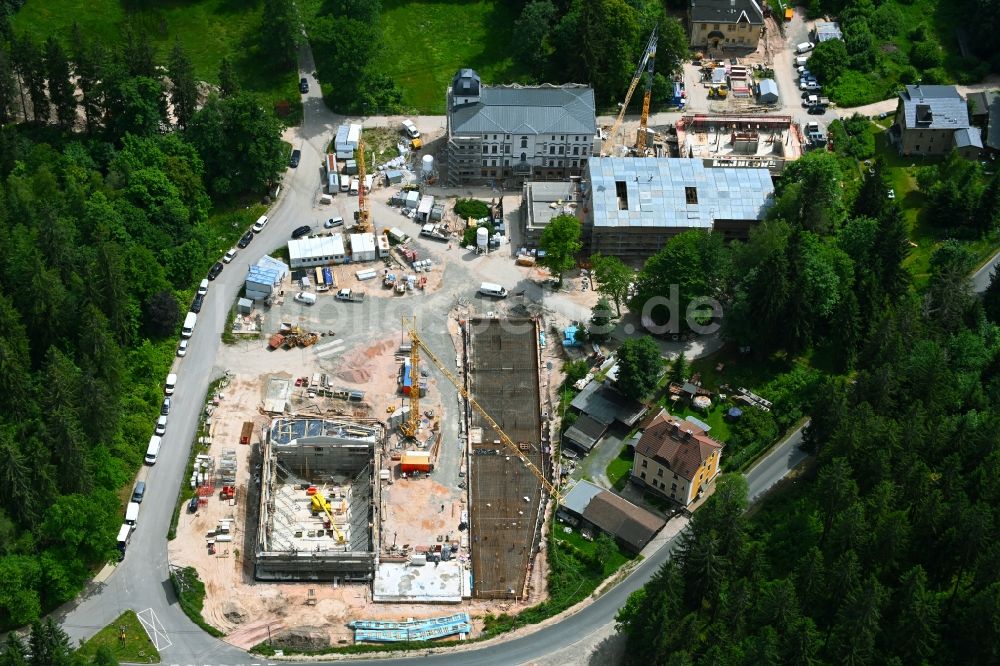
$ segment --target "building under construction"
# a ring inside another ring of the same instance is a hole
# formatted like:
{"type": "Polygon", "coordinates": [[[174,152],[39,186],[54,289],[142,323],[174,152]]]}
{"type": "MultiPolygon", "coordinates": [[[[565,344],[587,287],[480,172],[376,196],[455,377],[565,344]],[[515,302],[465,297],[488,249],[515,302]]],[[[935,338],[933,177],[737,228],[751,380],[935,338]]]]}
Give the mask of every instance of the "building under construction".
{"type": "Polygon", "coordinates": [[[263,445],[260,506],[254,569],[255,579],[273,581],[371,580],[374,572],[379,534],[377,471],[384,433],[380,424],[318,418],[292,417],[273,420],[263,445]]]}
{"type": "MultiPolygon", "coordinates": [[[[504,598],[519,599],[525,595],[529,571],[540,535],[544,494],[541,482],[523,462],[507,448],[481,415],[473,410],[470,431],[470,532],[474,597],[490,599],[504,598]]],[[[467,364],[467,381],[470,394],[539,470],[547,470],[550,452],[547,430],[543,431],[540,407],[538,329],[533,319],[475,319],[468,322],[465,339],[467,364]]]]}
{"type": "Polygon", "coordinates": [[[705,160],[705,166],[741,168],[767,168],[774,177],[782,172],[786,162],[801,158],[804,139],[792,117],[782,115],[695,114],[683,116],[675,125],[676,132],[677,154],[681,157],[705,160]]]}

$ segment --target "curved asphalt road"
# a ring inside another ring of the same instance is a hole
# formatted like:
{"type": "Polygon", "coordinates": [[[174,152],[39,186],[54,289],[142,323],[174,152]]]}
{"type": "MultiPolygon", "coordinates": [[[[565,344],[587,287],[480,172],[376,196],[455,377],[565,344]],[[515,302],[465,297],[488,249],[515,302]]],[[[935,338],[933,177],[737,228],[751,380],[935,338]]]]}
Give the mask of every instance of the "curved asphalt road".
{"type": "MultiPolygon", "coordinates": [[[[173,364],[179,379],[158,464],[142,470],[139,477],[148,483],[138,524],[125,559],[104,582],[91,584],[79,597],[53,614],[73,641],[90,637],[127,609],[135,610],[155,626],[151,628],[165,664],[247,664],[265,661],[212,637],[193,624],[180,610],[169,580],[166,535],[208,384],[226,371],[214,364],[229,308],[242,285],[246,266],[286,242],[292,229],[305,222],[315,224],[317,216],[312,205],[319,193],[321,163],[334,129],[344,118],[327,110],[314,77],[311,51],[305,46],[300,57],[302,75],[310,80],[311,92],[304,97],[304,120],[295,147],[303,150],[300,166],[285,175],[282,194],[271,212],[268,226],[212,283],[186,356],[173,364]]],[[[471,650],[436,653],[419,652],[406,659],[383,660],[387,664],[412,663],[415,658],[429,664],[518,664],[571,646],[600,627],[607,625],[632,591],[638,589],[670,555],[677,543],[676,536],[638,566],[632,574],[584,609],[531,634],[513,640],[507,639],[471,650]]],[[[775,483],[805,456],[795,447],[802,434],[798,431],[748,474],[752,498],[775,483]]]]}

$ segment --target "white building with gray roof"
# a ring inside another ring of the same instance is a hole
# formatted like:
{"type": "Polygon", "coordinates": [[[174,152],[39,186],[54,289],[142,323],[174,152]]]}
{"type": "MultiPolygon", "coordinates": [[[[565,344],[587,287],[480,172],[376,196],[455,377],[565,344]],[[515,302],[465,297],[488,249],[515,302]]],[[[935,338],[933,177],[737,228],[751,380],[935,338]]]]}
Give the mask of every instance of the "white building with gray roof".
{"type": "Polygon", "coordinates": [[[722,233],[727,239],[746,238],[751,227],[762,219],[773,204],[774,186],[769,170],[765,168],[709,167],[701,159],[671,158],[610,157],[593,159],[589,164],[587,176],[581,185],[584,215],[583,237],[589,241],[589,252],[618,256],[624,259],[642,259],[655,253],[672,237],[685,231],[697,229],[722,233]]]}
{"type": "Polygon", "coordinates": [[[447,181],[450,186],[504,182],[511,186],[526,179],[562,179],[582,174],[592,153],[597,131],[593,88],[580,84],[524,86],[520,85],[483,85],[475,70],[463,69],[455,74],[447,93],[447,181]]]}
{"type": "Polygon", "coordinates": [[[958,145],[969,139],[970,118],[968,104],[954,86],[940,85],[918,85],[906,85],[899,95],[895,122],[889,135],[897,145],[900,153],[904,155],[945,155],[955,148],[964,148],[959,152],[972,154],[966,147],[958,145]]]}

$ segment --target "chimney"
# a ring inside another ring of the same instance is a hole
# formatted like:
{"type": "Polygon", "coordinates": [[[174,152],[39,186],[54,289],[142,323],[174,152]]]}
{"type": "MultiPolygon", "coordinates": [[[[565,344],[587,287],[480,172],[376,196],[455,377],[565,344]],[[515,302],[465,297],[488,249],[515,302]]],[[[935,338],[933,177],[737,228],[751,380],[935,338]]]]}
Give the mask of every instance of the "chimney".
{"type": "Polygon", "coordinates": [[[674,433],[678,433],[680,431],[680,427],[679,422],[675,422],[671,425],[673,425],[673,431],[674,433]]]}
{"type": "Polygon", "coordinates": [[[686,429],[685,432],[684,438],[685,440],[689,440],[694,432],[690,429],[686,429]]]}

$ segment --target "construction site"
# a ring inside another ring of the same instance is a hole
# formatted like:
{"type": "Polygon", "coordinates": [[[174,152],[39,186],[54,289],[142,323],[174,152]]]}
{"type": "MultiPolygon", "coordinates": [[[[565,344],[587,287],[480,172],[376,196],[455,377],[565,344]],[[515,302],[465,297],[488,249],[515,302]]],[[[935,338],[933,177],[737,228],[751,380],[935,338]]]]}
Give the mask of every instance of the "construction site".
{"type": "Polygon", "coordinates": [[[470,486],[473,592],[477,599],[520,599],[529,593],[527,586],[541,533],[545,490],[539,471],[546,469],[550,458],[548,431],[543,426],[540,412],[538,334],[536,322],[530,319],[516,320],[477,319],[469,321],[465,336],[469,391],[473,398],[500,428],[502,433],[479,411],[472,411],[470,433],[471,475],[470,486]],[[516,454],[503,438],[509,438],[521,455],[516,454]]]}
{"type": "Polygon", "coordinates": [[[379,486],[375,469],[379,469],[384,435],[380,424],[316,418],[278,418],[273,421],[263,444],[260,503],[254,569],[255,579],[269,581],[367,581],[372,579],[376,562],[376,545],[379,541],[379,486]]]}
{"type": "Polygon", "coordinates": [[[798,127],[788,115],[726,115],[694,114],[684,116],[675,124],[677,153],[680,157],[704,159],[706,166],[722,167],[767,168],[775,176],[782,171],[786,162],[801,158],[804,140],[798,127]]]}

